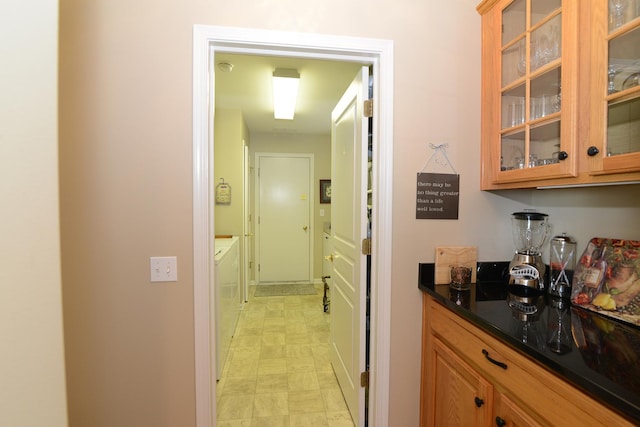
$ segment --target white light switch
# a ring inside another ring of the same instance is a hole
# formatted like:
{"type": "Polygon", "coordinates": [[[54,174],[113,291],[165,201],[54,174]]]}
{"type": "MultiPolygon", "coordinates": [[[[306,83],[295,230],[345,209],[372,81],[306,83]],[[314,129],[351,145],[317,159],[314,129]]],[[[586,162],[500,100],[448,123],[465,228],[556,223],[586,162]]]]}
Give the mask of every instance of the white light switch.
{"type": "Polygon", "coordinates": [[[177,259],[174,255],[173,257],[150,257],[150,276],[151,282],[168,282],[177,281],[177,259]]]}
{"type": "Polygon", "coordinates": [[[320,217],[324,217],[325,213],[325,210],[324,209],[320,209],[319,211],[319,215],[320,217]]]}

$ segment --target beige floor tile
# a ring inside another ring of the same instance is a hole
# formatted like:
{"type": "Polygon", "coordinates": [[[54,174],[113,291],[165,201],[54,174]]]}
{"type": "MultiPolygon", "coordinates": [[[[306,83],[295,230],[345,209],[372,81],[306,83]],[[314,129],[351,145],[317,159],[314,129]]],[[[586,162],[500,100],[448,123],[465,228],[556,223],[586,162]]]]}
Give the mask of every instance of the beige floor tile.
{"type": "Polygon", "coordinates": [[[236,348],[243,347],[255,347],[256,343],[256,338],[255,336],[247,335],[239,335],[241,336],[234,337],[232,341],[232,345],[236,348]]]}
{"type": "Polygon", "coordinates": [[[257,418],[262,417],[267,417],[287,415],[289,414],[289,401],[288,403],[289,394],[285,392],[276,393],[256,394],[254,400],[253,416],[257,418]]]}
{"type": "Polygon", "coordinates": [[[285,372],[280,374],[258,375],[256,385],[256,393],[262,393],[288,392],[288,376],[285,372]]]}
{"type": "Polygon", "coordinates": [[[230,377],[226,379],[223,387],[222,388],[224,395],[235,394],[255,394],[256,390],[256,379],[255,375],[250,377],[230,377]]]}
{"type": "Polygon", "coordinates": [[[324,405],[326,412],[333,412],[348,411],[348,408],[345,402],[341,391],[339,387],[334,388],[322,389],[321,392],[324,405]]]}
{"type": "Polygon", "coordinates": [[[301,322],[304,321],[305,317],[303,307],[303,306],[299,304],[294,308],[285,308],[285,316],[284,314],[285,319],[289,320],[293,320],[301,322]]]}
{"type": "Polygon", "coordinates": [[[267,309],[265,312],[265,319],[272,318],[284,318],[285,314],[284,310],[277,310],[267,309]]]}
{"type": "Polygon", "coordinates": [[[227,363],[228,367],[228,372],[226,373],[228,378],[235,377],[246,377],[253,376],[257,375],[258,367],[258,359],[247,359],[245,360],[233,360],[227,363]]]}
{"type": "Polygon", "coordinates": [[[254,395],[224,395],[218,400],[217,411],[217,420],[234,420],[251,419],[253,414],[254,404],[254,395]]]}
{"type": "Polygon", "coordinates": [[[331,369],[331,371],[327,371],[315,372],[318,380],[319,386],[321,389],[325,389],[334,387],[338,387],[338,383],[334,373],[331,369]]]}
{"type": "Polygon", "coordinates": [[[285,326],[285,333],[288,334],[308,334],[307,326],[303,323],[297,322],[293,323],[287,323],[285,326]]]}
{"type": "Polygon", "coordinates": [[[263,322],[261,322],[261,326],[259,327],[248,327],[242,326],[237,329],[236,334],[238,336],[257,336],[262,335],[263,331],[263,327],[262,326],[263,322]]]}
{"type": "Polygon", "coordinates": [[[277,310],[281,311],[284,310],[284,297],[277,297],[272,300],[269,300],[266,305],[266,309],[269,310],[277,310]]]}
{"type": "Polygon", "coordinates": [[[284,333],[269,333],[265,332],[262,336],[262,344],[267,345],[282,345],[286,344],[286,334],[284,333]]]}
{"type": "Polygon", "coordinates": [[[260,349],[260,359],[265,359],[282,358],[286,357],[286,345],[269,345],[263,344],[260,349]]]}
{"type": "Polygon", "coordinates": [[[329,332],[312,332],[308,334],[309,336],[309,342],[312,344],[328,344],[329,342],[329,332]]]}
{"type": "Polygon", "coordinates": [[[307,344],[286,344],[286,357],[290,358],[301,357],[313,357],[313,353],[311,345],[307,344]]]}
{"type": "MultiPolygon", "coordinates": [[[[318,285],[318,295],[310,296],[267,297],[253,298],[244,306],[221,379],[217,384],[216,392],[218,403],[218,427],[247,427],[252,426],[283,427],[323,427],[354,427],[329,360],[329,335],[330,315],[322,311],[322,285],[318,285]]],[[[255,287],[250,287],[250,295],[255,291],[255,287]]]]}
{"type": "Polygon", "coordinates": [[[321,393],[318,389],[317,391],[300,391],[289,393],[289,410],[290,414],[313,413],[323,412],[325,411],[321,393]]]}
{"type": "Polygon", "coordinates": [[[313,357],[296,357],[292,358],[286,358],[287,368],[287,373],[304,372],[315,371],[315,365],[313,357]]]}
{"type": "Polygon", "coordinates": [[[228,359],[234,361],[252,359],[258,359],[260,355],[260,346],[254,344],[253,346],[239,347],[235,347],[233,350],[233,355],[228,359]]]}
{"type": "Polygon", "coordinates": [[[246,419],[242,420],[217,420],[216,425],[218,427],[251,427],[252,419],[246,419]]]}
{"type": "Polygon", "coordinates": [[[315,372],[301,372],[297,373],[288,373],[288,390],[292,392],[296,391],[300,391],[319,390],[320,388],[317,376],[315,372]]]}
{"type": "Polygon", "coordinates": [[[250,427],[288,427],[292,426],[289,421],[289,416],[277,416],[273,417],[252,418],[250,427]]]}
{"type": "Polygon", "coordinates": [[[340,412],[327,412],[326,415],[329,427],[353,427],[354,425],[351,417],[349,411],[344,411],[340,412]]]}
{"type": "Polygon", "coordinates": [[[257,371],[258,375],[286,374],[288,369],[286,359],[282,358],[276,358],[272,359],[260,359],[258,362],[258,369],[257,371]]]}
{"type": "Polygon", "coordinates": [[[285,320],[286,319],[274,317],[272,318],[265,318],[263,322],[263,333],[280,333],[284,332],[285,320]]]}
{"type": "Polygon", "coordinates": [[[328,423],[326,415],[323,413],[311,413],[309,414],[292,414],[290,417],[290,427],[328,427],[328,423]]]}
{"type": "Polygon", "coordinates": [[[286,344],[310,344],[311,342],[310,338],[308,333],[287,333],[286,336],[286,344]]]}

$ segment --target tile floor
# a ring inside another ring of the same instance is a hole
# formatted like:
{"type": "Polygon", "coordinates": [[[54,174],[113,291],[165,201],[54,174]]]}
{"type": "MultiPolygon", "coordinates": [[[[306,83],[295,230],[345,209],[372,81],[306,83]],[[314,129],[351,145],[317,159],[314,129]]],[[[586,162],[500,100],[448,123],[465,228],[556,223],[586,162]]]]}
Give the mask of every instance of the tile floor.
{"type": "Polygon", "coordinates": [[[255,426],[292,427],[354,427],[328,357],[329,315],[323,312],[322,299],[322,285],[316,285],[317,294],[312,296],[253,297],[254,288],[250,290],[251,297],[241,314],[221,379],[217,382],[217,427],[251,427],[255,426]]]}

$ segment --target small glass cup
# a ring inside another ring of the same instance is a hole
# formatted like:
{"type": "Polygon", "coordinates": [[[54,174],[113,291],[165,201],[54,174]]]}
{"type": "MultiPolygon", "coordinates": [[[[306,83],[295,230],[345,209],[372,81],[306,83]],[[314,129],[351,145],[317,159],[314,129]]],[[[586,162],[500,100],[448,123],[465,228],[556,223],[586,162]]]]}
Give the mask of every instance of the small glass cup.
{"type": "Polygon", "coordinates": [[[458,290],[465,290],[470,289],[471,279],[471,268],[466,266],[450,266],[451,281],[450,284],[451,288],[458,290]]]}

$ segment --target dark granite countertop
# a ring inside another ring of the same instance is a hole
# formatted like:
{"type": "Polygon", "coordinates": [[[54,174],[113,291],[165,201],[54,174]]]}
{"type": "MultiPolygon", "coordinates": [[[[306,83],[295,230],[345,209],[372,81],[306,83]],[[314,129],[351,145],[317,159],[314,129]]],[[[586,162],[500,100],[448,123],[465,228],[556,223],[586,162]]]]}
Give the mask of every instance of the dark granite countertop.
{"type": "Polygon", "coordinates": [[[476,283],[467,291],[454,291],[447,285],[434,285],[434,264],[419,264],[419,289],[429,294],[453,311],[496,338],[525,354],[604,404],[614,409],[632,421],[640,424],[640,328],[635,327],[578,307],[572,307],[569,302],[544,296],[525,300],[529,302],[534,301],[537,312],[533,314],[526,314],[508,304],[508,300],[513,299],[508,291],[508,262],[479,262],[476,283]],[[566,335],[561,346],[557,344],[558,324],[566,335]]]}

